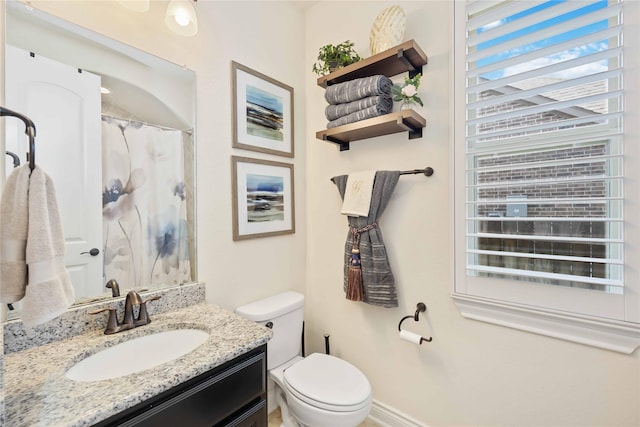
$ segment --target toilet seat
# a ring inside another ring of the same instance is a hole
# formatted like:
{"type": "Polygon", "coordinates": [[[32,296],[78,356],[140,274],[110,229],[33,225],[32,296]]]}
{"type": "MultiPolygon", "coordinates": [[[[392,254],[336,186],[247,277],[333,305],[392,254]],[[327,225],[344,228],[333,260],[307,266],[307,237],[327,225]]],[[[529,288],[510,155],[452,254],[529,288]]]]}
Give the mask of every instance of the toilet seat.
{"type": "Polygon", "coordinates": [[[311,406],[335,412],[351,412],[360,410],[371,403],[371,387],[366,377],[356,367],[341,359],[332,356],[319,353],[314,353],[285,369],[283,373],[284,385],[292,395],[311,406]]]}

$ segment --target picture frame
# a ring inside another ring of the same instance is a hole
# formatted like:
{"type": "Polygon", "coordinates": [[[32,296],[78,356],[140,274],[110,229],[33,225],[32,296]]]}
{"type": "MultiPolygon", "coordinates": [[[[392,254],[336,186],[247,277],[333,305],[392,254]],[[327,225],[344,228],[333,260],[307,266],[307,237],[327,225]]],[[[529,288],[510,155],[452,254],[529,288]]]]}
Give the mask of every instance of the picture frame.
{"type": "Polygon", "coordinates": [[[236,156],[232,156],[232,183],[233,241],[295,233],[294,168],[293,164],[236,156]]]}
{"type": "Polygon", "coordinates": [[[233,148],[237,148],[294,158],[294,89],[287,85],[239,63],[232,61],[232,70],[233,148]]]}

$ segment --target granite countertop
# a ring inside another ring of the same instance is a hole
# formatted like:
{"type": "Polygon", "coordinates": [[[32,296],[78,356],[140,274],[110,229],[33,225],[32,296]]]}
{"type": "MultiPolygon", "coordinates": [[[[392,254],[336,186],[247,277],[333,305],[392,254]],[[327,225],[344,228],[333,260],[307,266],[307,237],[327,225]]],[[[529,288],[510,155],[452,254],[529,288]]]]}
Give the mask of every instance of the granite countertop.
{"type": "Polygon", "coordinates": [[[57,426],[64,427],[92,425],[182,383],[255,348],[267,342],[273,336],[271,331],[228,310],[212,305],[204,303],[152,316],[150,324],[112,335],[104,335],[102,331],[95,331],[72,338],[10,354],[4,357],[5,426],[57,426]],[[200,329],[210,333],[209,339],[193,351],[174,360],[136,374],[110,380],[90,382],[77,382],[66,378],[65,373],[73,364],[94,353],[134,337],[170,330],[185,328],[200,329]]]}

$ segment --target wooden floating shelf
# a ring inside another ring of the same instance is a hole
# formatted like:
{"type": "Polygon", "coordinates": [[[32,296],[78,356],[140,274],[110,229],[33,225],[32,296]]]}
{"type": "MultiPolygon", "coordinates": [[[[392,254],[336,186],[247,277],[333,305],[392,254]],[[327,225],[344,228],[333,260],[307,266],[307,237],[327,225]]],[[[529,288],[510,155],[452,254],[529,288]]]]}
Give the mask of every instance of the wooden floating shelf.
{"type": "Polygon", "coordinates": [[[349,150],[349,142],[385,135],[408,131],[409,135],[409,139],[422,138],[422,130],[426,125],[426,120],[413,110],[402,110],[388,114],[316,132],[316,138],[325,141],[332,142],[340,146],[340,151],[349,150]]]}
{"type": "Polygon", "coordinates": [[[422,73],[422,66],[427,64],[428,60],[427,56],[413,39],[401,44],[382,52],[335,71],[327,75],[319,77],[317,81],[318,86],[325,88],[331,85],[359,78],[375,75],[383,75],[390,77],[408,71],[412,74],[422,73]]]}
{"type": "MultiPolygon", "coordinates": [[[[422,67],[428,63],[428,57],[413,39],[399,45],[321,77],[317,79],[317,85],[326,89],[329,86],[359,78],[380,75],[391,77],[408,71],[411,78],[422,71],[422,67]]],[[[386,115],[372,118],[341,126],[316,132],[316,138],[337,144],[341,151],[349,150],[350,142],[374,137],[408,131],[408,139],[422,138],[422,130],[426,125],[426,120],[413,110],[403,110],[386,115]]]]}

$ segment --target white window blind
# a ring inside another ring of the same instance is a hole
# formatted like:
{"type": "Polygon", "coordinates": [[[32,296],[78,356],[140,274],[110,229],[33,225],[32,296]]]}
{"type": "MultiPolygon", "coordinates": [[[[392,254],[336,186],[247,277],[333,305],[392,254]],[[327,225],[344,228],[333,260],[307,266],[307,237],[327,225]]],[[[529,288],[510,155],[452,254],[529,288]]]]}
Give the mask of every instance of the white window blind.
{"type": "Polygon", "coordinates": [[[575,287],[611,294],[623,294],[624,273],[623,208],[623,59],[622,1],[492,1],[468,1],[466,9],[466,56],[465,212],[466,274],[472,276],[510,279],[558,286],[575,287]]]}

